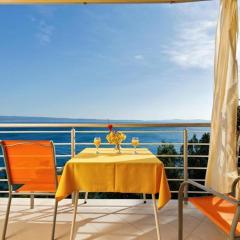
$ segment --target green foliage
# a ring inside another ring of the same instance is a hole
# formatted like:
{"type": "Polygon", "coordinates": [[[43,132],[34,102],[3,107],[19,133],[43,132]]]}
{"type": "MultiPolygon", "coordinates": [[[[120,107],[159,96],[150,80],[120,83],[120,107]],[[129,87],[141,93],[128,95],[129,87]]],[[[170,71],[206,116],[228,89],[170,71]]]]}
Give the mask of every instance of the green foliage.
{"type": "MultiPolygon", "coordinates": [[[[205,144],[210,142],[210,134],[205,132],[199,140],[195,134],[194,134],[188,142],[189,143],[188,148],[188,163],[189,167],[206,167],[207,165],[208,157],[202,157],[203,155],[207,156],[209,151],[209,146],[205,144]],[[206,145],[196,145],[193,143],[202,143],[206,145]]],[[[158,147],[158,155],[179,155],[177,154],[183,155],[183,146],[181,146],[178,152],[174,145],[162,145],[158,147]]],[[[159,156],[159,159],[164,163],[165,167],[170,167],[177,166],[175,167],[183,166],[183,158],[175,157],[163,157],[159,156]]],[[[168,179],[183,179],[183,169],[166,169],[168,179]]],[[[206,170],[200,170],[192,169],[188,171],[189,175],[189,178],[194,179],[204,179],[205,177],[206,170]]],[[[179,181],[169,181],[170,189],[174,191],[177,191],[179,187],[179,181]]]]}
{"type": "MultiPolygon", "coordinates": [[[[160,145],[158,148],[157,153],[159,155],[179,155],[179,154],[175,148],[174,145],[168,144],[164,145],[160,145]]],[[[171,167],[180,166],[181,159],[178,157],[163,157],[159,156],[158,158],[163,162],[165,167],[171,167]]],[[[168,179],[179,179],[183,178],[183,171],[181,170],[172,169],[168,169],[166,170],[168,179]]],[[[171,181],[173,180],[169,181],[169,182],[171,190],[178,190],[179,186],[179,182],[177,181],[171,181]]]]}
{"type": "MultiPolygon", "coordinates": [[[[188,155],[189,153],[188,163],[189,167],[207,167],[208,157],[207,158],[209,151],[209,146],[207,145],[190,145],[188,148],[188,155]],[[205,156],[207,157],[202,157],[205,156]],[[195,154],[195,158],[194,156],[195,154]]],[[[206,171],[204,170],[198,170],[193,169],[189,170],[189,178],[196,179],[204,179],[206,171]]],[[[203,143],[201,144],[209,143],[210,139],[210,134],[208,133],[204,133],[200,139],[200,140],[197,139],[195,134],[193,137],[189,142],[190,143],[203,143]]]]}

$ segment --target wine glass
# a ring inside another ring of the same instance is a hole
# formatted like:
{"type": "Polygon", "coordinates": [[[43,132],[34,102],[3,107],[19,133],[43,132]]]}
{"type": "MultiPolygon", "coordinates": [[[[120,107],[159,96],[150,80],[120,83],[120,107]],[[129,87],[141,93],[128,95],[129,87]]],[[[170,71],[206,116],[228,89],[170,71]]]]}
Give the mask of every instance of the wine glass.
{"type": "Polygon", "coordinates": [[[131,142],[134,148],[134,153],[137,154],[137,153],[136,149],[139,144],[139,138],[137,137],[133,137],[131,142]]]}
{"type": "Polygon", "coordinates": [[[99,152],[99,148],[101,144],[101,138],[99,137],[95,137],[94,139],[94,143],[95,145],[97,150],[96,151],[97,155],[99,152]]]}

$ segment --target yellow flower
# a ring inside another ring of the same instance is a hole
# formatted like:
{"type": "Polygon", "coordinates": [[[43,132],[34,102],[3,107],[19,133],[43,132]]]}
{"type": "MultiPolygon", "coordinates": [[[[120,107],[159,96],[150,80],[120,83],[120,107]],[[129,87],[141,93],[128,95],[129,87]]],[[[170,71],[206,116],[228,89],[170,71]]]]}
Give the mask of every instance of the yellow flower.
{"type": "Polygon", "coordinates": [[[106,136],[107,141],[111,144],[122,144],[120,143],[126,139],[126,135],[122,132],[114,131],[116,132],[112,131],[106,136]]]}

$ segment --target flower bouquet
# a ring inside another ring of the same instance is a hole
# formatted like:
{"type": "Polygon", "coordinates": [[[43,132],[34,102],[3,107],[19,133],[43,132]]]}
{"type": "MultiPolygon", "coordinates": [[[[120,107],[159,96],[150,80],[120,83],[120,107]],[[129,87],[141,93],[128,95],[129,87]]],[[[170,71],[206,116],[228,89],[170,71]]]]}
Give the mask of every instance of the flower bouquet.
{"type": "Polygon", "coordinates": [[[126,139],[126,135],[123,132],[119,131],[113,130],[113,125],[109,124],[111,125],[108,125],[109,133],[106,137],[107,141],[111,144],[115,144],[115,150],[116,148],[119,152],[120,154],[121,147],[122,146],[120,146],[122,142],[126,139]]]}

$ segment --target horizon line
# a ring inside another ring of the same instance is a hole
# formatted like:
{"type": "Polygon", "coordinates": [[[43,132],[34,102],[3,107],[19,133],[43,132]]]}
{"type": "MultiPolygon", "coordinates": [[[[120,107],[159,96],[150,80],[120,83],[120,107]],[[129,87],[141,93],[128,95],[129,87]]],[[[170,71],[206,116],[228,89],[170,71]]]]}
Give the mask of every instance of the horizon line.
{"type": "Polygon", "coordinates": [[[159,121],[192,121],[206,121],[211,122],[211,120],[209,119],[191,118],[180,118],[162,119],[147,119],[149,120],[143,119],[118,119],[112,118],[114,119],[104,118],[90,118],[72,117],[62,117],[44,116],[32,116],[14,115],[0,115],[0,118],[33,118],[52,119],[60,119],[79,120],[90,120],[109,121],[146,121],[154,122],[159,121]]]}

